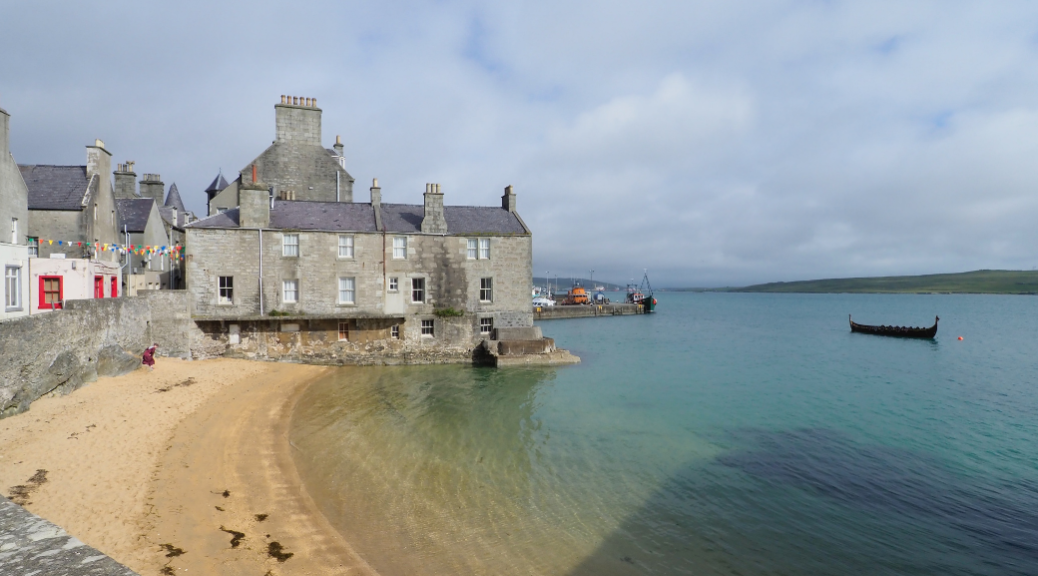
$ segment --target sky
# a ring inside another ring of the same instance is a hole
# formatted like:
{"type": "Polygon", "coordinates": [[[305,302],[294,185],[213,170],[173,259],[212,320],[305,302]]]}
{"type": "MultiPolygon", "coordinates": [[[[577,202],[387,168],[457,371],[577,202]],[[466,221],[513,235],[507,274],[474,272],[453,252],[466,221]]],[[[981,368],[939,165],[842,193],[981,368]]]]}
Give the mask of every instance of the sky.
{"type": "Polygon", "coordinates": [[[175,182],[190,211],[205,212],[205,189],[221,169],[230,180],[274,140],[274,106],[282,94],[316,98],[323,111],[323,141],[328,148],[341,134],[356,201],[367,201],[372,178],[379,178],[384,201],[421,204],[426,182],[440,183],[447,205],[498,205],[505,185],[515,186],[518,212],[533,231],[535,276],[588,276],[623,284],[647,272],[654,286],[714,287],[822,278],[956,272],[980,269],[1035,269],[1038,259],[1038,6],[1033,2],[754,0],[511,2],[197,2],[11,2],[0,11],[0,106],[11,114],[11,150],[19,164],[85,164],[85,146],[100,137],[116,162],[136,161],[136,173],[159,173],[167,185],[175,182]]]}

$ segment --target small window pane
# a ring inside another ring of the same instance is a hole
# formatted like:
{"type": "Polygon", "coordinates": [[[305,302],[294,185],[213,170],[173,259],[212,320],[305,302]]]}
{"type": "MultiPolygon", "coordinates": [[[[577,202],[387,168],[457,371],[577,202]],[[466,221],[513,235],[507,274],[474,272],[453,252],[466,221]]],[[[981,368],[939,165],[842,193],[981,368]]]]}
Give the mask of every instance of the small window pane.
{"type": "Polygon", "coordinates": [[[493,329],[493,318],[480,318],[480,334],[490,334],[493,329]]]}
{"type": "Polygon", "coordinates": [[[21,308],[21,268],[13,266],[6,267],[5,280],[5,304],[7,308],[21,308]]]}
{"type": "Polygon", "coordinates": [[[355,301],[355,278],[349,277],[351,278],[339,278],[339,304],[353,304],[355,301]]]}
{"type": "Polygon", "coordinates": [[[483,238],[485,239],[479,239],[479,259],[490,259],[490,239],[483,238]]]}
{"type": "Polygon", "coordinates": [[[478,255],[477,248],[477,239],[467,239],[467,259],[477,259],[478,255]]]}
{"type": "Polygon", "coordinates": [[[232,304],[233,300],[233,277],[219,277],[219,292],[218,303],[223,304],[232,304]]]}
{"type": "Polygon", "coordinates": [[[398,278],[396,277],[392,277],[390,278],[389,279],[389,286],[388,288],[390,292],[397,292],[398,290],[398,278]]]}
{"type": "Polygon", "coordinates": [[[288,257],[299,257],[299,234],[285,234],[283,237],[283,256],[288,257]]]}
{"type": "Polygon", "coordinates": [[[283,283],[283,302],[290,303],[298,302],[298,280],[285,280],[283,283]]]}
{"type": "Polygon", "coordinates": [[[493,278],[480,278],[480,292],[479,299],[483,302],[489,302],[493,300],[493,278]]]}
{"type": "Polygon", "coordinates": [[[425,278],[412,278],[412,302],[416,303],[420,303],[424,302],[425,288],[425,278]]]}
{"type": "Polygon", "coordinates": [[[39,253],[39,239],[36,237],[30,237],[28,241],[29,251],[29,257],[38,257],[39,253]]]}
{"type": "Polygon", "coordinates": [[[349,325],[348,321],[340,321],[338,324],[338,341],[349,341],[349,325]]]}
{"type": "Polygon", "coordinates": [[[393,259],[406,259],[407,247],[407,237],[394,237],[393,242],[393,259]]]}
{"type": "Polygon", "coordinates": [[[354,258],[354,236],[340,235],[338,238],[338,257],[343,258],[354,258]]]}
{"type": "Polygon", "coordinates": [[[421,332],[422,336],[434,336],[434,321],[430,319],[431,320],[421,320],[421,332]]]}
{"type": "Polygon", "coordinates": [[[391,334],[392,338],[397,339],[399,339],[399,325],[395,325],[391,327],[391,334]]]}

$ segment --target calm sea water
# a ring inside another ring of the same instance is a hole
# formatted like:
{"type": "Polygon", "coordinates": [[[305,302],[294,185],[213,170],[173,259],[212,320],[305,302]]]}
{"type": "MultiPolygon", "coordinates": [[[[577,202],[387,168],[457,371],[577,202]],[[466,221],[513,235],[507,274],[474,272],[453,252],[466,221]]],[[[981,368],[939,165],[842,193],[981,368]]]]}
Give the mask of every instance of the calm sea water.
{"type": "Polygon", "coordinates": [[[978,296],[663,294],[657,315],[544,322],[544,332],[583,358],[580,366],[551,369],[481,369],[466,367],[345,368],[310,388],[297,406],[291,436],[300,472],[323,512],[365,559],[383,574],[524,574],[623,575],[652,574],[992,574],[1038,574],[1038,297],[978,296]],[[927,325],[942,316],[936,341],[913,341],[849,333],[847,313],[860,323],[927,325]]]}

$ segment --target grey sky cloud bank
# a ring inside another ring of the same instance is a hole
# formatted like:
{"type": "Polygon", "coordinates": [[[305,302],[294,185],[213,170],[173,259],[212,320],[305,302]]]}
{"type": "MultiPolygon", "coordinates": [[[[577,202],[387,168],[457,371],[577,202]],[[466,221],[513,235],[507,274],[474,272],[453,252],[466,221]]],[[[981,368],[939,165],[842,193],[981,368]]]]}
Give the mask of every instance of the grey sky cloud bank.
{"type": "Polygon", "coordinates": [[[441,182],[448,204],[494,204],[506,184],[515,184],[521,214],[535,232],[535,271],[567,276],[587,273],[622,283],[647,268],[657,284],[711,286],[838,276],[923,273],[1037,266],[1038,237],[1038,7],[1032,3],[759,1],[673,2],[474,3],[449,1],[375,4],[353,2],[108,4],[7,3],[0,19],[0,104],[12,115],[12,150],[19,163],[83,164],[85,145],[101,137],[119,162],[135,159],[138,173],[152,172],[177,185],[190,209],[204,211],[204,189],[221,168],[229,176],[242,169],[274,139],[273,105],[283,94],[316,97],[323,112],[326,145],[341,133],[358,200],[366,200],[371,177],[379,177],[385,202],[420,202],[425,182],[441,182]]]}

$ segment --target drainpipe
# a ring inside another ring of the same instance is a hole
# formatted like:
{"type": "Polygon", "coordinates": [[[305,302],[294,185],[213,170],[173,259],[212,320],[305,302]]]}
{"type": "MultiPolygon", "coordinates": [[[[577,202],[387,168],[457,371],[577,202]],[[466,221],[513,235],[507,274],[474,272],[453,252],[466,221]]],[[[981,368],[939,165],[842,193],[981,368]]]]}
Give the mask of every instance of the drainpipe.
{"type": "Polygon", "coordinates": [[[259,235],[259,308],[260,316],[264,316],[264,304],[262,280],[263,274],[263,251],[262,228],[258,228],[257,231],[259,235]]]}
{"type": "Polygon", "coordinates": [[[336,169],[336,202],[340,202],[340,174],[336,169]]]}

